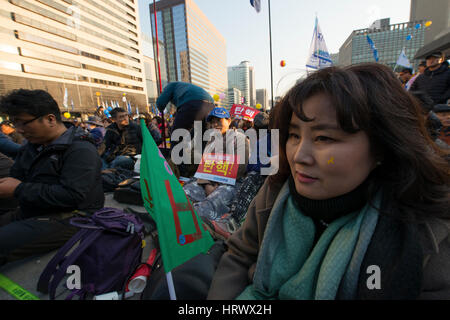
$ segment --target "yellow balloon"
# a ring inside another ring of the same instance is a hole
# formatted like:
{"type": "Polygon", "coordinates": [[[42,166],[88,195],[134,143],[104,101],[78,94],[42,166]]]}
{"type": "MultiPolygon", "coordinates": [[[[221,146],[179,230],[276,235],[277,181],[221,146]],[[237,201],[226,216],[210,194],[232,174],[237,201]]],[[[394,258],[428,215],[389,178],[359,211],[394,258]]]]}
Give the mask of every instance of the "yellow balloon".
{"type": "Polygon", "coordinates": [[[213,98],[215,102],[216,100],[216,102],[219,101],[220,97],[218,94],[214,94],[213,98]]]}
{"type": "Polygon", "coordinates": [[[432,23],[432,21],[427,21],[425,24],[426,27],[429,27],[432,23]]]}
{"type": "Polygon", "coordinates": [[[68,119],[69,118],[71,117],[71,114],[68,112],[64,112],[63,116],[68,119]]]}
{"type": "Polygon", "coordinates": [[[263,108],[262,107],[262,105],[260,104],[256,104],[256,108],[259,109],[263,108]]]}

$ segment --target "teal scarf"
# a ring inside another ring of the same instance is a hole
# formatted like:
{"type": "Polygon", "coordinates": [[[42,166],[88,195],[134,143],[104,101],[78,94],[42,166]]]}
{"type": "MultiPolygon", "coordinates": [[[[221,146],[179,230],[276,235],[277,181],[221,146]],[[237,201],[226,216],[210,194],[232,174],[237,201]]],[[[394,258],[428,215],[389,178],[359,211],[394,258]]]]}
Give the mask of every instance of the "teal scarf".
{"type": "MultiPolygon", "coordinates": [[[[276,200],[266,227],[264,236],[258,257],[253,283],[246,288],[237,299],[247,300],[256,299],[274,299],[325,300],[336,299],[338,291],[341,299],[351,299],[356,296],[357,284],[361,264],[378,220],[378,210],[367,205],[358,212],[352,212],[333,221],[324,232],[314,247],[315,226],[313,220],[301,213],[290,195],[288,183],[286,182],[276,200]]],[[[378,209],[380,200],[378,194],[374,203],[378,209]]]]}

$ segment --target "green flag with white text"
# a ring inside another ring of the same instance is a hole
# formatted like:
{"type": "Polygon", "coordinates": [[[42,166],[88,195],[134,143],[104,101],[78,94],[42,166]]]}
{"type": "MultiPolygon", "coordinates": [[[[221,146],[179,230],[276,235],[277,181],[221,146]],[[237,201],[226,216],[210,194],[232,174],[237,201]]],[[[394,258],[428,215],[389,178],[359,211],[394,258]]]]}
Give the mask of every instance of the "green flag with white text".
{"type": "Polygon", "coordinates": [[[143,139],[143,143],[140,166],[140,178],[141,192],[145,208],[157,224],[158,235],[164,268],[166,273],[200,253],[206,253],[213,243],[213,239],[194,210],[183,189],[149,132],[142,118],[140,122],[143,139]]]}

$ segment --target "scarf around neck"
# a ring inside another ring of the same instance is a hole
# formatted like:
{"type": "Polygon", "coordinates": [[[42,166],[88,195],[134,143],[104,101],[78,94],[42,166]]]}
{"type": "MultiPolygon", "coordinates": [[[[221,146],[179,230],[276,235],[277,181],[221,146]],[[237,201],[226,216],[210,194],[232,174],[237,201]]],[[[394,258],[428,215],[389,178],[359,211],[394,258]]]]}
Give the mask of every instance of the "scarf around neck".
{"type": "MultiPolygon", "coordinates": [[[[312,218],[303,214],[296,204],[289,190],[288,180],[282,188],[275,202],[265,230],[264,236],[258,257],[253,283],[246,288],[237,299],[249,300],[254,299],[297,299],[301,300],[326,299],[335,299],[338,292],[345,298],[350,299],[356,295],[360,267],[378,220],[378,210],[367,204],[361,209],[342,216],[330,223],[314,246],[314,239],[316,230],[312,218]]],[[[379,207],[380,198],[378,194],[375,200],[375,207],[379,207]]]]}

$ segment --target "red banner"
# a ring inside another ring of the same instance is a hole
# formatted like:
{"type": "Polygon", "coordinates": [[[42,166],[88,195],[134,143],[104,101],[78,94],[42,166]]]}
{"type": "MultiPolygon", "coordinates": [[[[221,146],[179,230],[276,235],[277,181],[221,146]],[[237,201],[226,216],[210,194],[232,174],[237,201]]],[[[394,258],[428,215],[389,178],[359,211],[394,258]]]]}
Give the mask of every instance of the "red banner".
{"type": "Polygon", "coordinates": [[[234,118],[238,119],[242,119],[250,121],[253,121],[255,116],[260,112],[260,111],[250,107],[244,105],[240,105],[234,104],[230,110],[230,115],[234,118]]]}
{"type": "Polygon", "coordinates": [[[238,169],[238,163],[239,159],[238,155],[218,154],[212,154],[208,153],[203,155],[202,160],[195,175],[196,178],[209,180],[218,182],[228,184],[234,185],[236,181],[238,169]]]}

